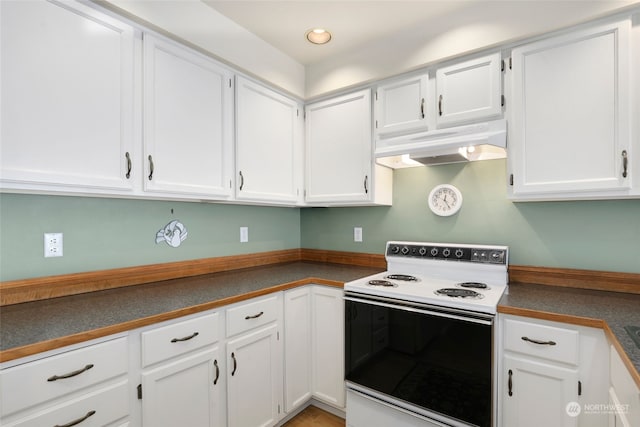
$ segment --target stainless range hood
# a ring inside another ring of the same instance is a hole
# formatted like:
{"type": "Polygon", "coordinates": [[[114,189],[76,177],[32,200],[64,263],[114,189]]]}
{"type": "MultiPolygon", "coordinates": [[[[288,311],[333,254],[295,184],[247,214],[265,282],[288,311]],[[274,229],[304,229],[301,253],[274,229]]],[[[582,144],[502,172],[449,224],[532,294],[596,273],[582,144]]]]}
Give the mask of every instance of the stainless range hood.
{"type": "Polygon", "coordinates": [[[393,168],[398,168],[425,165],[434,165],[501,158],[506,157],[506,120],[498,120],[488,122],[394,137],[377,141],[375,155],[377,163],[393,168]]]}

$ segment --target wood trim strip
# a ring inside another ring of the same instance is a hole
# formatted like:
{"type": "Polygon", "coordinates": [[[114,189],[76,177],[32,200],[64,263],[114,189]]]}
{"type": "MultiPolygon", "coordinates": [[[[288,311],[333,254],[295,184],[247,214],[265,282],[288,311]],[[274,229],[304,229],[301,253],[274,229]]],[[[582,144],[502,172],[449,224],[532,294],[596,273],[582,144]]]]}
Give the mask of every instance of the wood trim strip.
{"type": "Polygon", "coordinates": [[[376,254],[360,253],[337,251],[313,249],[301,249],[301,260],[303,261],[322,262],[340,264],[344,264],[360,266],[386,269],[387,265],[386,260],[383,254],[376,254]]]}
{"type": "Polygon", "coordinates": [[[549,285],[555,286],[629,293],[640,294],[640,274],[634,273],[615,272],[544,267],[512,265],[509,268],[509,282],[549,285]]]}
{"type": "Polygon", "coordinates": [[[251,254],[227,256],[148,265],[78,273],[19,280],[0,282],[0,306],[78,294],[173,279],[226,271],[237,269],[296,261],[300,260],[300,249],[289,249],[251,254]]]}

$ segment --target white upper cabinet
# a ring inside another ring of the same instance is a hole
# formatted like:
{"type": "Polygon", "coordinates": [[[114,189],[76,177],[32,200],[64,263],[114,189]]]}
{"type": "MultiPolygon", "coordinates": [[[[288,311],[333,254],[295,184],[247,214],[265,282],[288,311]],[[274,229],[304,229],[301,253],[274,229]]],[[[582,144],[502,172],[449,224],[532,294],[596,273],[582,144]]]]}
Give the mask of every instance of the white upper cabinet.
{"type": "Polygon", "coordinates": [[[630,144],[630,92],[630,20],[625,20],[572,32],[519,47],[513,50],[512,103],[509,133],[508,155],[510,159],[510,188],[513,199],[555,199],[613,197],[628,195],[632,182],[630,162],[632,151],[630,144]]]}
{"type": "Polygon", "coordinates": [[[134,28],[82,4],[35,1],[1,1],[1,10],[1,153],[1,188],[10,190],[80,192],[126,194],[132,191],[135,173],[133,151],[133,88],[134,28]]]}
{"type": "Polygon", "coordinates": [[[241,77],[236,77],[236,200],[289,204],[294,206],[302,197],[302,128],[303,124],[302,109],[297,102],[281,95],[272,90],[241,77]]]}
{"type": "Polygon", "coordinates": [[[436,122],[438,127],[442,127],[469,122],[498,118],[502,115],[502,67],[501,56],[498,52],[493,54],[453,64],[436,70],[436,122]]]}
{"type": "Polygon", "coordinates": [[[376,140],[408,133],[424,131],[428,129],[427,112],[427,98],[428,74],[423,74],[387,83],[378,86],[375,91],[374,109],[375,123],[375,132],[376,140]]]}
{"type": "Polygon", "coordinates": [[[391,204],[390,190],[383,196],[379,191],[384,187],[390,187],[391,173],[386,173],[382,167],[378,167],[374,176],[371,116],[371,91],[368,89],[306,105],[306,188],[305,201],[311,204],[373,204],[378,203],[391,204]]]}
{"type": "Polygon", "coordinates": [[[179,45],[145,34],[143,45],[144,94],[143,98],[144,144],[144,191],[179,197],[196,197],[200,199],[226,199],[232,195],[233,124],[233,102],[232,73],[209,58],[179,45]]]}

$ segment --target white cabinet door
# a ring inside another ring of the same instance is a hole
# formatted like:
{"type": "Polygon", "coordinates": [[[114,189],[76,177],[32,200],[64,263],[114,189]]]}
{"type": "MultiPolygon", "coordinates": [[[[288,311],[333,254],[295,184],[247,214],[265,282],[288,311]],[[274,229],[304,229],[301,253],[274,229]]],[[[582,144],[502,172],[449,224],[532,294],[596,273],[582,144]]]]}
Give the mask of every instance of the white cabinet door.
{"type": "Polygon", "coordinates": [[[374,105],[375,127],[376,140],[413,132],[426,131],[428,127],[427,120],[427,94],[428,74],[423,74],[397,81],[391,82],[376,87],[374,105]]]}
{"type": "Polygon", "coordinates": [[[1,114],[0,183],[2,188],[21,190],[127,194],[132,191],[135,172],[133,153],[133,83],[134,29],[83,4],[67,2],[27,1],[1,1],[1,10],[1,114]]]}
{"type": "Polygon", "coordinates": [[[278,328],[276,323],[265,328],[243,335],[227,342],[227,395],[228,427],[262,427],[275,425],[279,419],[280,414],[282,387],[282,361],[278,338],[278,328]]]}
{"type": "Polygon", "coordinates": [[[283,96],[267,88],[240,77],[236,77],[236,198],[240,200],[296,204],[301,195],[302,173],[302,111],[300,106],[293,100],[283,96]]]}
{"type": "Polygon", "coordinates": [[[631,155],[630,140],[629,34],[630,26],[628,20],[570,33],[513,49],[512,103],[509,136],[509,152],[513,198],[561,199],[621,194],[620,190],[629,189],[631,185],[630,171],[624,167],[631,155]]]}
{"type": "Polygon", "coordinates": [[[157,368],[142,373],[142,425],[146,427],[164,427],[187,426],[210,427],[225,426],[224,421],[221,416],[224,392],[220,379],[221,375],[218,346],[208,350],[180,358],[173,362],[164,364],[157,368]]]}
{"type": "Polygon", "coordinates": [[[574,427],[578,425],[578,417],[580,410],[578,398],[578,369],[562,367],[549,363],[521,358],[507,354],[503,356],[502,412],[502,425],[506,427],[536,427],[543,426],[566,427],[574,427]]]}
{"type": "Polygon", "coordinates": [[[144,52],[144,117],[144,162],[145,166],[144,189],[148,192],[195,197],[199,199],[225,199],[232,195],[231,179],[233,140],[233,99],[232,74],[207,57],[176,44],[145,34],[143,46],[144,52]]]}
{"type": "Polygon", "coordinates": [[[306,106],[306,191],[305,200],[310,203],[355,202],[364,202],[371,199],[373,182],[372,173],[372,140],[370,91],[369,89],[315,103],[306,106]]]}
{"type": "Polygon", "coordinates": [[[312,340],[312,384],[314,397],[339,408],[345,408],[344,356],[344,309],[343,290],[339,288],[333,288],[325,286],[313,286],[312,330],[311,334],[312,340]]]}
{"type": "Polygon", "coordinates": [[[499,117],[502,113],[502,84],[501,57],[500,52],[437,69],[436,73],[437,107],[436,120],[438,127],[499,117]]]}
{"type": "Polygon", "coordinates": [[[285,411],[290,412],[308,401],[311,396],[311,370],[312,356],[311,339],[312,298],[311,287],[306,286],[284,292],[284,377],[285,411]]]}

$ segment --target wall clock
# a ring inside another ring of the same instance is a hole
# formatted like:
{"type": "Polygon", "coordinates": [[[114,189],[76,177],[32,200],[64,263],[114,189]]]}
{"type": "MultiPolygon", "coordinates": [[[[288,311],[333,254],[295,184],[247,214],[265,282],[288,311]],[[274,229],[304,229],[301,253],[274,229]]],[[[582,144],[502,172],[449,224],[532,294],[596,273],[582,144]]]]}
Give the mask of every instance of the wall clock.
{"type": "Polygon", "coordinates": [[[441,216],[449,216],[453,215],[459,211],[462,205],[463,200],[461,192],[454,185],[442,184],[433,188],[429,195],[428,202],[429,207],[434,214],[441,216]]]}

